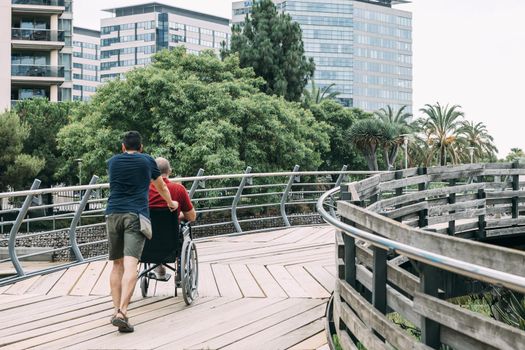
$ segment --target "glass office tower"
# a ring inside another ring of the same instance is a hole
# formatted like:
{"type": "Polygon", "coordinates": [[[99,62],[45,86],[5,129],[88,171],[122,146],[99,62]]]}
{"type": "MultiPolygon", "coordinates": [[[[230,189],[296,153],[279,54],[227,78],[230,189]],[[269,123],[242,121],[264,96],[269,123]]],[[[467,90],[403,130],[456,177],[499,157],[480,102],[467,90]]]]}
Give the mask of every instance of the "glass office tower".
{"type": "MultiPolygon", "coordinates": [[[[319,87],[335,84],[332,90],[339,91],[339,101],[345,106],[362,108],[367,111],[373,111],[389,105],[396,109],[406,104],[408,112],[412,110],[412,69],[411,34],[412,30],[411,13],[392,8],[392,3],[403,3],[407,1],[373,0],[366,1],[348,0],[274,0],[279,9],[288,14],[301,25],[306,56],[314,58],[316,65],[314,80],[319,87]]],[[[253,5],[252,1],[233,2],[233,24],[241,24],[253,5]]]]}

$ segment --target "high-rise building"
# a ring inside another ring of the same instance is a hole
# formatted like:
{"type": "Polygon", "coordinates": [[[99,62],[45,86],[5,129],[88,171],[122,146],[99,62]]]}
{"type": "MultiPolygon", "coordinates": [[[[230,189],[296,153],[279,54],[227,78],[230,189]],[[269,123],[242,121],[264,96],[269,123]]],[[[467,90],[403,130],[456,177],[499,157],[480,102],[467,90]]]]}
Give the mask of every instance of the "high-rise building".
{"type": "MultiPolygon", "coordinates": [[[[338,98],[343,105],[361,108],[367,111],[373,111],[389,105],[396,109],[406,105],[408,111],[412,111],[412,17],[410,12],[392,8],[393,4],[406,3],[410,1],[380,0],[274,0],[278,8],[300,24],[303,34],[303,39],[306,56],[314,58],[316,65],[314,79],[318,88],[335,84],[332,90],[340,92],[338,98]]],[[[233,3],[233,24],[241,24],[253,5],[253,1],[239,1],[233,3]]]]}
{"type": "Polygon", "coordinates": [[[205,49],[212,49],[218,52],[223,41],[229,43],[231,33],[228,19],[153,2],[144,4],[110,9],[105,11],[112,13],[114,17],[102,19],[101,24],[101,43],[100,54],[101,58],[100,75],[102,82],[120,76],[134,67],[146,65],[151,62],[151,57],[154,53],[163,49],[181,45],[185,46],[190,53],[197,53],[205,49]]]}
{"type": "Polygon", "coordinates": [[[0,2],[0,68],[0,110],[8,109],[17,100],[35,97],[45,97],[52,101],[60,101],[71,100],[71,92],[72,86],[71,77],[72,55],[71,41],[72,31],[72,0],[5,0],[0,2]]]}
{"type": "Polygon", "coordinates": [[[73,100],[87,101],[95,92],[97,87],[100,83],[100,32],[95,30],[76,27],[73,28],[73,100]]]}

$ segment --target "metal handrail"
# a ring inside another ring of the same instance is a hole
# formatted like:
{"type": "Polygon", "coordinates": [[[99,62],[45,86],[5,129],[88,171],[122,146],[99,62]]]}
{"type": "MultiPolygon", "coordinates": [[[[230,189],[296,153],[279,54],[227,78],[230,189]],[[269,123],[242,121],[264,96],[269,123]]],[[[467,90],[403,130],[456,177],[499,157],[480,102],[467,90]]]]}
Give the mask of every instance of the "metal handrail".
{"type": "Polygon", "coordinates": [[[337,218],[329,214],[324,208],[324,202],[342,189],[337,187],[322,195],[317,202],[316,207],[317,211],[326,222],[347,234],[357,239],[363,240],[377,247],[403,255],[426,264],[492,284],[503,286],[518,292],[525,293],[525,277],[518,276],[445,256],[417,248],[382,237],[362,230],[344,223],[337,218]]]}

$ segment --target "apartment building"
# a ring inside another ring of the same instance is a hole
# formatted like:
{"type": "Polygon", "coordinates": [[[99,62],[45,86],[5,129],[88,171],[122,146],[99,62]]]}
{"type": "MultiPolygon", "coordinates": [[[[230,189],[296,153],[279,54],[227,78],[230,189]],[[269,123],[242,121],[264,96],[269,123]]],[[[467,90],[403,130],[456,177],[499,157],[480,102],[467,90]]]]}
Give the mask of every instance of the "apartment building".
{"type": "MultiPolygon", "coordinates": [[[[406,105],[408,111],[412,111],[412,16],[410,12],[393,8],[392,6],[410,1],[378,0],[273,0],[278,8],[300,24],[303,32],[303,39],[306,56],[314,58],[316,65],[314,79],[317,86],[323,87],[335,84],[334,90],[340,93],[338,99],[345,106],[361,108],[366,111],[374,111],[389,105],[396,109],[406,105]]],[[[246,15],[250,13],[254,1],[239,1],[232,4],[233,24],[242,24],[246,15]]]]}
{"type": "Polygon", "coordinates": [[[71,74],[72,62],[72,0],[5,0],[0,3],[0,66],[4,69],[0,70],[0,110],[8,109],[14,103],[19,100],[35,97],[45,97],[52,101],[60,101],[71,100],[72,80],[71,74]]]}
{"type": "Polygon", "coordinates": [[[73,100],[85,101],[89,100],[100,83],[100,31],[77,27],[73,27],[73,87],[72,96],[73,100]]]}
{"type": "Polygon", "coordinates": [[[190,53],[197,53],[205,49],[211,49],[219,52],[222,42],[229,43],[231,33],[228,19],[153,2],[139,5],[115,8],[106,10],[113,16],[101,20],[100,62],[100,77],[102,82],[121,76],[126,72],[137,66],[145,66],[151,62],[151,56],[162,49],[184,45],[190,53]]]}

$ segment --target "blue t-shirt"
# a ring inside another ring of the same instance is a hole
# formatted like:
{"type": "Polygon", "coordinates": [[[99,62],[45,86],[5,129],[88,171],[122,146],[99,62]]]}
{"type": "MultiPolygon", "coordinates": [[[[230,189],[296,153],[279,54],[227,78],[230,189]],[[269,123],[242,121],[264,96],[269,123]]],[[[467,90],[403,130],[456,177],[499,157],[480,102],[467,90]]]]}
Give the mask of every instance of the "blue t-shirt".
{"type": "Polygon", "coordinates": [[[108,161],[108,165],[110,188],[110,194],[106,210],[106,214],[117,213],[139,213],[149,217],[148,202],[148,198],[150,181],[156,179],[160,176],[160,172],[153,158],[147,154],[137,153],[123,153],[114,156],[108,161]]]}

